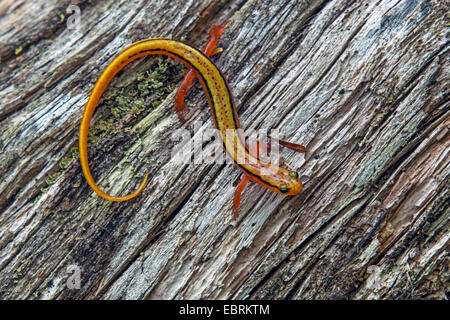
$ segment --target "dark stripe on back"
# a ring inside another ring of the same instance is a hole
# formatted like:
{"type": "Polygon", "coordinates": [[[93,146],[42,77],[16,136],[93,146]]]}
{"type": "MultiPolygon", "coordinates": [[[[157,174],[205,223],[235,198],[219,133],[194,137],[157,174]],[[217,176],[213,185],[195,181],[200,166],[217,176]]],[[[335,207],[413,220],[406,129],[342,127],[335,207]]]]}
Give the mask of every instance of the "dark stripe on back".
{"type": "MultiPolygon", "coordinates": [[[[168,53],[177,57],[188,65],[197,72],[197,73],[202,79],[207,89],[208,98],[213,106],[213,114],[215,121],[218,127],[218,121],[213,102],[211,91],[209,87],[207,82],[201,72],[188,60],[174,52],[164,49],[161,48],[157,49],[148,49],[139,51],[140,54],[150,52],[156,52],[156,51],[168,53]]],[[[232,107],[233,120],[236,128],[239,128],[235,117],[235,113],[236,109],[232,100],[231,92],[226,80],[222,72],[204,53],[197,49],[189,46],[190,48],[204,56],[217,70],[222,78],[225,84],[229,98],[229,102],[232,107]]],[[[253,174],[240,164],[236,162],[234,158],[226,148],[222,138],[223,149],[229,154],[235,164],[245,172],[250,175],[256,178],[265,184],[273,187],[278,189],[278,187],[264,180],[261,176],[253,174]]],[[[243,143],[240,134],[238,134],[238,137],[245,150],[250,154],[250,153],[245,143],[243,143]]],[[[137,45],[143,43],[144,41],[136,43],[137,45]]],[[[158,39],[161,40],[169,40],[167,39],[158,39]]],[[[153,40],[159,40],[157,39],[150,39],[153,40]]]]}

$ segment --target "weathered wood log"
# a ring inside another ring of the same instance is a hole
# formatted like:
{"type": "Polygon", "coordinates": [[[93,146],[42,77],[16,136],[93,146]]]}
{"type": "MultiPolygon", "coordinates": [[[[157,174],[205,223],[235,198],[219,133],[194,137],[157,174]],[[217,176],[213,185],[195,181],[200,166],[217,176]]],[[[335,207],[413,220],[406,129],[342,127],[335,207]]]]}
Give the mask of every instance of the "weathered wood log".
{"type": "Polygon", "coordinates": [[[449,193],[449,98],[448,1],[429,0],[333,1],[76,1],[81,14],[78,26],[75,12],[65,12],[72,1],[5,1],[0,1],[0,175],[0,298],[5,299],[156,299],[241,298],[260,299],[448,299],[449,193]],[[307,146],[306,155],[283,149],[285,161],[299,171],[305,188],[295,197],[283,197],[252,183],[244,191],[238,221],[231,220],[232,198],[241,172],[228,164],[175,164],[170,151],[179,144],[170,135],[182,126],[197,138],[213,126],[206,100],[198,85],[187,95],[191,110],[183,126],[172,111],[174,93],[186,69],[170,59],[147,58],[126,68],[112,83],[97,110],[91,128],[89,153],[91,170],[102,189],[114,195],[127,194],[138,185],[146,169],[150,170],[152,180],[140,196],[123,204],[104,201],[91,190],[83,178],[77,154],[78,131],[83,109],[96,79],[111,59],[127,44],[150,37],[169,37],[200,47],[206,42],[210,25],[231,19],[221,42],[224,52],[212,59],[229,79],[244,129],[279,129],[285,139],[307,146]],[[81,268],[81,287],[67,285],[77,267],[81,268]]]}

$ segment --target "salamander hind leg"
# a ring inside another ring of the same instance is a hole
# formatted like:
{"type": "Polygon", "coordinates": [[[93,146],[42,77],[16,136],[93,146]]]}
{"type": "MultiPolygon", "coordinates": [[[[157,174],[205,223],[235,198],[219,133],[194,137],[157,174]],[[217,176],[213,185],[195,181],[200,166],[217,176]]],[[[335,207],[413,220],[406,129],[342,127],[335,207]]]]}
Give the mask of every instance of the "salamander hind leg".
{"type": "MultiPolygon", "coordinates": [[[[189,68],[177,92],[176,93],[173,112],[177,112],[180,121],[185,123],[183,112],[188,112],[189,110],[186,106],[185,97],[190,86],[196,76],[195,71],[189,68]]],[[[208,42],[203,49],[203,53],[208,57],[215,55],[222,52],[224,48],[216,48],[217,43],[221,34],[225,31],[226,26],[228,22],[226,21],[219,25],[214,25],[211,29],[209,35],[210,37],[208,42]]]]}

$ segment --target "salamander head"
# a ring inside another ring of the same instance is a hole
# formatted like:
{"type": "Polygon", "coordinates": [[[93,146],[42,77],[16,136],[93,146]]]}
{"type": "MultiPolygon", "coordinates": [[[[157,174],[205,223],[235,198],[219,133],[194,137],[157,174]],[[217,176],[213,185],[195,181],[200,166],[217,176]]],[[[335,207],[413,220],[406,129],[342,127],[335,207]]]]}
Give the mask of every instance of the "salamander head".
{"type": "Polygon", "coordinates": [[[299,193],[302,189],[302,184],[299,178],[299,176],[297,172],[289,170],[283,169],[284,170],[280,170],[279,174],[281,179],[280,178],[280,182],[278,185],[278,190],[275,192],[285,195],[295,195],[299,193]]]}
{"type": "Polygon", "coordinates": [[[274,166],[270,168],[265,168],[266,171],[261,175],[266,183],[263,185],[275,192],[284,195],[295,195],[299,193],[302,189],[302,184],[299,177],[298,173],[294,171],[279,167],[274,166]]]}

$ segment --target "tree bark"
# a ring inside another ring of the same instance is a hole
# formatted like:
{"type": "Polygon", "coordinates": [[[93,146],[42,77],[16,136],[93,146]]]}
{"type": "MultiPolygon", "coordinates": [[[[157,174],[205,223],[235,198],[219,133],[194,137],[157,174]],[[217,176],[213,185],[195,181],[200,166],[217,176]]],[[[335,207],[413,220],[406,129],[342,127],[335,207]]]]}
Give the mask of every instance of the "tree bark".
{"type": "Polygon", "coordinates": [[[193,1],[20,1],[0,0],[0,175],[0,299],[431,299],[448,299],[450,107],[449,98],[448,1],[429,0],[331,1],[193,1]],[[180,40],[199,48],[206,42],[211,24],[231,20],[219,43],[224,52],[212,58],[229,80],[243,129],[266,130],[279,129],[284,139],[307,146],[307,155],[283,149],[283,159],[299,172],[305,188],[298,196],[284,197],[251,182],[243,192],[238,220],[231,219],[233,194],[242,173],[230,164],[175,164],[170,152],[178,145],[171,134],[183,127],[196,139],[213,127],[206,99],[199,85],[192,88],[187,97],[191,110],[184,125],[172,111],[174,93],[186,69],[170,59],[146,58],[127,67],[112,81],[91,123],[89,157],[91,170],[100,187],[112,195],[124,195],[137,188],[146,169],[150,170],[151,181],[140,196],[127,202],[113,203],[98,197],[88,186],[82,174],[77,150],[79,124],[89,93],[105,66],[127,45],[144,38],[165,37],[180,40]],[[81,12],[79,24],[72,28],[76,13],[65,11],[73,3],[81,12]],[[81,271],[80,288],[69,286],[77,268],[81,271]]]}

